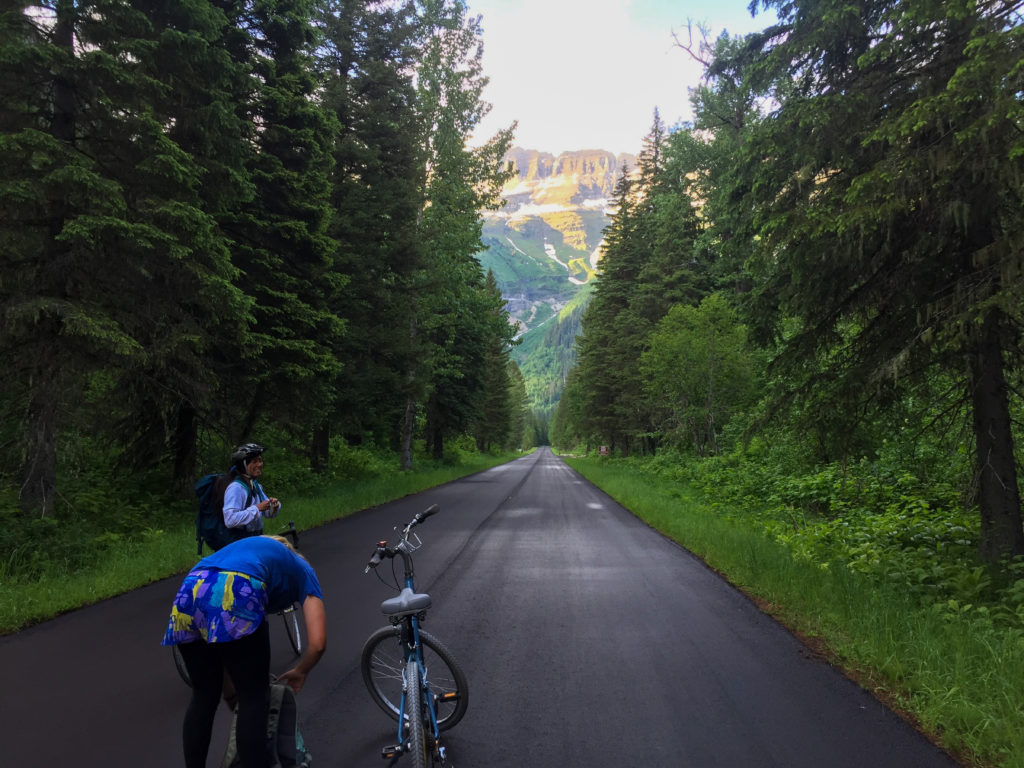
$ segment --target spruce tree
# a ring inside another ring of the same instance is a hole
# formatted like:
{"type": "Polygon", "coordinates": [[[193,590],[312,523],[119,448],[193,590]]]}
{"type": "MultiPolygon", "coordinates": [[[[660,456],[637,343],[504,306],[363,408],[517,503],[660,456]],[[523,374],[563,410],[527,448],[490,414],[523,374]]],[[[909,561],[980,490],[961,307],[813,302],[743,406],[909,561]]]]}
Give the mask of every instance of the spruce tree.
{"type": "Polygon", "coordinates": [[[734,187],[757,221],[755,313],[762,338],[773,332],[783,345],[775,367],[793,382],[787,395],[826,412],[865,404],[865,399],[944,374],[960,380],[960,398],[945,407],[966,407],[973,427],[977,494],[981,520],[980,554],[990,563],[1024,551],[1007,374],[1020,359],[1022,250],[1018,243],[1024,217],[1020,178],[1024,170],[1021,91],[1024,36],[1017,2],[961,4],[875,0],[858,4],[799,2],[767,4],[779,12],[779,28],[750,40],[745,50],[757,52],[756,83],[773,85],[774,111],[748,131],[734,187]]]}
{"type": "MultiPolygon", "coordinates": [[[[489,335],[476,331],[493,323],[478,261],[473,255],[481,249],[480,209],[497,205],[500,189],[509,172],[500,162],[511,142],[511,131],[502,131],[477,150],[465,145],[489,107],[481,98],[486,81],[482,74],[482,48],[479,18],[468,18],[464,2],[441,0],[423,4],[422,57],[417,70],[417,105],[426,147],[424,174],[424,207],[418,218],[416,232],[423,260],[410,285],[409,303],[415,313],[410,325],[409,348],[412,352],[406,374],[406,407],[400,439],[403,467],[411,467],[411,449],[416,412],[423,399],[442,392],[435,385],[435,376],[442,371],[448,378],[453,370],[464,378],[474,374],[474,360],[482,357],[489,335]],[[474,348],[460,347],[455,340],[468,337],[474,348]]],[[[445,410],[454,410],[458,404],[450,398],[445,410]]]]}
{"type": "MultiPolygon", "coordinates": [[[[175,405],[196,395],[210,323],[239,301],[230,286],[226,253],[199,191],[205,169],[167,130],[181,114],[171,109],[163,70],[154,62],[165,30],[152,25],[149,4],[59,1],[51,4],[17,5],[2,14],[1,96],[6,106],[0,152],[8,172],[0,183],[2,274],[5,370],[3,377],[4,404],[13,423],[20,425],[22,509],[52,513],[58,473],[58,437],[69,426],[101,434],[110,424],[86,424],[77,400],[84,391],[115,404],[105,416],[146,417],[154,401],[144,393],[124,400],[109,397],[112,388],[134,379],[131,391],[149,390],[162,417],[173,418],[175,405]]],[[[155,463],[165,451],[161,445],[143,454],[155,463]]],[[[200,7],[182,25],[189,26],[203,14],[200,7]]]]}
{"type": "Polygon", "coordinates": [[[334,299],[344,280],[335,265],[335,244],[329,236],[331,148],[337,131],[334,116],[320,105],[314,54],[320,41],[314,25],[314,0],[261,0],[245,10],[247,52],[254,76],[251,108],[257,129],[250,164],[255,197],[227,226],[234,241],[233,260],[241,272],[239,286],[254,300],[250,350],[245,372],[236,390],[238,407],[233,424],[233,438],[241,440],[252,432],[261,414],[272,413],[275,421],[301,439],[308,439],[331,407],[332,385],[340,366],[333,347],[345,327],[333,310],[334,299]]]}
{"type": "Polygon", "coordinates": [[[324,103],[337,117],[340,131],[333,150],[335,160],[331,178],[333,216],[330,233],[338,244],[337,268],[350,278],[335,299],[335,312],[346,320],[348,332],[336,342],[336,353],[345,366],[337,380],[335,407],[321,433],[337,433],[354,443],[367,439],[397,448],[397,428],[405,406],[404,379],[409,367],[408,337],[413,312],[408,296],[409,286],[420,263],[420,244],[415,230],[423,204],[425,167],[414,85],[418,23],[413,4],[382,5],[333,0],[325,5],[325,44],[318,59],[325,74],[324,103]]]}

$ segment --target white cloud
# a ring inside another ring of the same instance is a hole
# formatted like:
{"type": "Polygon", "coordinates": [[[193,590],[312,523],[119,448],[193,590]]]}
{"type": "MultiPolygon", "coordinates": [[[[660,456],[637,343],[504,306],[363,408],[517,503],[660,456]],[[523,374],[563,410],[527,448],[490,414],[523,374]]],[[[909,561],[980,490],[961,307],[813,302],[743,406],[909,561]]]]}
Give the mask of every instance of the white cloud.
{"type": "Polygon", "coordinates": [[[706,10],[696,1],[655,0],[468,0],[470,14],[483,14],[484,68],[491,81],[484,98],[494,107],[477,132],[476,140],[484,140],[517,119],[516,145],[556,153],[567,150],[601,148],[616,152],[637,152],[651,125],[655,106],[668,125],[691,116],[687,89],[698,83],[702,68],[672,42],[672,30],[684,30],[687,20],[709,21],[713,33],[728,25],[731,31],[747,31],[764,24],[750,20],[743,0],[725,0],[706,10]],[[728,6],[728,21],[716,22],[708,16],[712,11],[724,20],[722,6],[728,6]]]}

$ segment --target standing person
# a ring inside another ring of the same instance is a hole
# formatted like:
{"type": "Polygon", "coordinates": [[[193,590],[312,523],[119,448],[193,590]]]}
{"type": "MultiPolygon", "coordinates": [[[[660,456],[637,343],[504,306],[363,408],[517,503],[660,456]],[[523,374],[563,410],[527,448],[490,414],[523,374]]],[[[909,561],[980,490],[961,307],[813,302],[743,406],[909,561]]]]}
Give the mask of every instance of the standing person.
{"type": "Polygon", "coordinates": [[[296,665],[277,678],[298,692],[326,649],[326,618],[319,581],[311,565],[281,536],[254,536],[234,541],[197,563],[184,580],[175,597],[162,645],[178,645],[192,684],[192,696],[184,717],[183,742],[186,768],[205,768],[217,708],[229,676],[237,697],[236,742],[242,768],[266,768],[270,758],[266,729],[268,714],[270,670],[270,642],[267,615],[282,610],[297,602],[302,603],[307,633],[306,649],[296,665]]]}
{"type": "Polygon", "coordinates": [[[237,447],[231,456],[230,480],[224,490],[223,514],[225,526],[238,538],[263,534],[263,518],[275,518],[282,507],[277,498],[267,496],[259,481],[264,465],[263,454],[265,450],[263,446],[253,443],[247,443],[237,447]]]}

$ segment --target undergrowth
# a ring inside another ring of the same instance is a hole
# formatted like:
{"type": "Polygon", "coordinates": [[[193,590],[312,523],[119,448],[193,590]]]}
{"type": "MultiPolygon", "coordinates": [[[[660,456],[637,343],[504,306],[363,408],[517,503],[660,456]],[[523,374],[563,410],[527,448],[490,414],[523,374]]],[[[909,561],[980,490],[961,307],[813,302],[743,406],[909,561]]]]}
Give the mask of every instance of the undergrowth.
{"type": "MultiPolygon", "coordinates": [[[[0,636],[28,625],[189,569],[196,561],[195,498],[175,498],[151,478],[96,467],[63,484],[66,491],[54,515],[44,518],[26,518],[17,511],[15,493],[0,488],[0,636]]],[[[281,525],[293,520],[301,531],[379,504],[430,488],[509,460],[512,456],[453,450],[440,462],[417,455],[413,471],[401,471],[393,453],[339,446],[332,453],[332,465],[323,476],[314,476],[299,456],[289,456],[283,451],[269,452],[263,486],[284,501],[281,525]]],[[[222,470],[213,461],[205,471],[222,470]]]]}

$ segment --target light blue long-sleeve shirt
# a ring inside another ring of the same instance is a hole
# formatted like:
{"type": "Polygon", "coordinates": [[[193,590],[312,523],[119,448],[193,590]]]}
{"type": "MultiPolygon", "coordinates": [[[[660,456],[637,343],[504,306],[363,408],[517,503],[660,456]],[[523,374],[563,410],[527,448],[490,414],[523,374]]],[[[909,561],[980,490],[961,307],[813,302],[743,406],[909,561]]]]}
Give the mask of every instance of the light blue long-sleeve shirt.
{"type": "Polygon", "coordinates": [[[259,533],[263,531],[263,517],[271,518],[276,517],[280,510],[282,505],[268,507],[266,512],[261,513],[257,505],[261,501],[269,499],[258,481],[252,480],[252,497],[249,506],[245,506],[246,499],[248,494],[246,487],[241,482],[235,481],[229,483],[225,491],[223,511],[225,525],[229,528],[241,528],[250,533],[259,533]]]}

